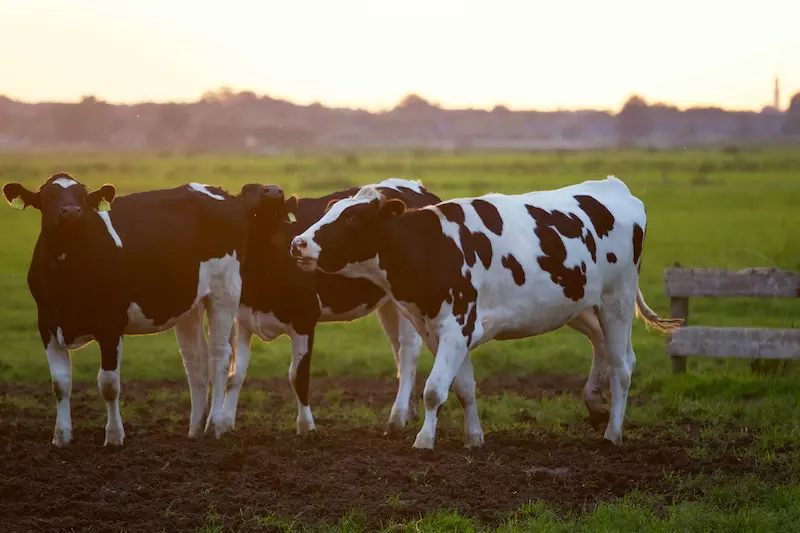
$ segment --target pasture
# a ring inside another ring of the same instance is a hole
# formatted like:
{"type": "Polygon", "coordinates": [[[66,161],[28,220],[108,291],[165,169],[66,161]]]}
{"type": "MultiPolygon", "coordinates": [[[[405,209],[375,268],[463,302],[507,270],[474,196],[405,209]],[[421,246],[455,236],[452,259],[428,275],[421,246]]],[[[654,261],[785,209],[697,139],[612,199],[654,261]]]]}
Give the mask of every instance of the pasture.
{"type": "MultiPolygon", "coordinates": [[[[245,531],[580,531],[793,530],[800,519],[800,372],[796,364],[691,358],[687,375],[673,376],[661,334],[635,321],[632,339],[637,356],[621,448],[602,445],[601,432],[589,426],[581,393],[591,362],[590,344],[577,332],[565,329],[532,339],[487,343],[472,354],[486,444],[479,451],[462,449],[462,410],[452,393],[442,410],[434,453],[411,449],[422,415],[420,394],[433,360],[426,348],[420,356],[416,400],[421,412],[402,436],[383,437],[396,386],[394,360],[375,315],[351,323],[319,325],[312,364],[311,403],[319,432],[309,438],[294,435],[296,406],[286,375],[292,351],[286,337],[267,344],[254,339],[252,359],[242,394],[236,431],[221,440],[188,441],[189,391],[173,332],[124,339],[121,404],[127,439],[123,449],[102,448],[105,405],[95,383],[100,359],[95,343],[73,353],[73,446],[59,451],[49,444],[55,419],[54,397],[25,277],[40,223],[37,211],[20,212],[0,207],[0,512],[8,530],[245,531]]],[[[36,187],[55,171],[68,170],[91,189],[113,182],[118,195],[195,181],[222,186],[235,193],[250,181],[280,185],[288,194],[317,195],[394,176],[421,179],[430,191],[446,199],[492,192],[516,193],[616,175],[647,205],[648,218],[640,286],[651,308],[668,315],[662,270],[679,260],[683,266],[728,268],[771,267],[800,271],[800,149],[762,149],[736,151],[513,153],[237,156],[144,154],[0,154],[0,180],[36,187]]],[[[724,326],[800,327],[800,300],[738,299],[692,299],[691,323],[724,326]]]]}

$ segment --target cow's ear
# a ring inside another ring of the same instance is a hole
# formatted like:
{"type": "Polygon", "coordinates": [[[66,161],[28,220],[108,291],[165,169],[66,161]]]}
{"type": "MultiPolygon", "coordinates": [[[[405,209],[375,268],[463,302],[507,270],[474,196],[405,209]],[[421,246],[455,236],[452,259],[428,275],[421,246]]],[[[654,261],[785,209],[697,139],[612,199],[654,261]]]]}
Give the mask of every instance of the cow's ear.
{"type": "Polygon", "coordinates": [[[111,207],[111,203],[114,199],[115,195],[115,187],[109,184],[105,184],[99,189],[89,194],[89,202],[92,207],[101,212],[106,211],[110,211],[111,207]]]}
{"type": "Polygon", "coordinates": [[[337,199],[331,199],[325,208],[324,213],[326,213],[331,209],[334,204],[341,200],[341,198],[337,199]]]}
{"type": "Polygon", "coordinates": [[[18,183],[8,183],[3,186],[3,191],[4,195],[11,206],[16,209],[23,210],[29,206],[33,207],[37,209],[41,209],[40,197],[40,193],[28,191],[25,187],[18,183]]]}
{"type": "Polygon", "coordinates": [[[288,220],[291,224],[297,221],[297,216],[299,204],[299,198],[295,195],[291,196],[285,200],[285,208],[287,215],[288,220]]]}
{"type": "Polygon", "coordinates": [[[390,199],[383,203],[380,210],[381,215],[387,218],[398,215],[402,214],[406,209],[406,205],[402,200],[398,199],[390,199]]]}

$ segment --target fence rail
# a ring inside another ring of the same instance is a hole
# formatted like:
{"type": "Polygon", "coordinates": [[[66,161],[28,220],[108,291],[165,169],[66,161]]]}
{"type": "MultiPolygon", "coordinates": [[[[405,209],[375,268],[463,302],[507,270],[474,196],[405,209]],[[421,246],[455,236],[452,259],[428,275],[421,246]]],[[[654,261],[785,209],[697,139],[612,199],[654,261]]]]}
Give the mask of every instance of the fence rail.
{"type": "MultiPolygon", "coordinates": [[[[690,297],[769,297],[800,298],[800,273],[775,269],[755,268],[733,271],[718,269],[683,268],[677,262],[674,267],[664,271],[665,294],[671,299],[671,317],[684,319],[684,323],[688,323],[690,297]]],[[[667,336],[667,353],[671,356],[674,373],[686,372],[686,358],[691,356],[781,359],[800,359],[800,329],[786,329],[695,327],[684,326],[667,336]]]]}

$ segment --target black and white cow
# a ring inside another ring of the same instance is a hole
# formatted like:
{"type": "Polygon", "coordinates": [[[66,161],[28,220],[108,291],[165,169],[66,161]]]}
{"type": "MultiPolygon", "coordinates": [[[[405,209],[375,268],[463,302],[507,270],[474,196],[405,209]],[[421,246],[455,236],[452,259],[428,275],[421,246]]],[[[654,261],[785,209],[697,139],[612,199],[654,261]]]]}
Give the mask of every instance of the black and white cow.
{"type": "MultiPolygon", "coordinates": [[[[285,334],[292,339],[292,359],[288,374],[298,402],[297,432],[301,434],[314,430],[315,426],[309,403],[309,379],[315,327],[318,322],[350,321],[367,315],[375,310],[395,356],[399,380],[397,396],[391,412],[387,431],[403,428],[413,414],[412,396],[421,340],[413,325],[399,313],[397,307],[383,289],[366,279],[303,271],[288,252],[291,239],[317,221],[325,212],[330,203],[359,193],[359,186],[318,198],[284,198],[283,192],[277,187],[252,184],[244,187],[239,196],[249,199],[254,192],[260,195],[260,200],[251,217],[245,258],[242,264],[243,285],[238,319],[239,333],[234,372],[230,375],[225,402],[223,424],[225,430],[234,428],[239,394],[244,381],[251,353],[251,338],[254,334],[266,342],[285,334]]],[[[420,207],[437,203],[441,200],[424,189],[419,182],[397,179],[389,179],[368,188],[386,197],[401,200],[410,207],[420,207]]]]}
{"type": "Polygon", "coordinates": [[[484,441],[475,401],[475,383],[469,351],[491,339],[514,339],[538,335],[568,325],[587,335],[594,346],[594,357],[585,395],[590,411],[598,409],[596,392],[607,371],[611,394],[611,410],[604,438],[618,445],[621,441],[623,419],[635,357],[631,341],[632,320],[636,309],[648,323],[666,331],[678,327],[679,321],[660,318],[646,306],[637,284],[646,222],[645,207],[620,180],[613,177],[552,190],[511,196],[496,194],[446,201],[433,206],[407,210],[402,201],[385,197],[378,189],[366,187],[350,198],[340,200],[318,221],[292,241],[291,252],[304,268],[368,279],[390,293],[402,311],[411,320],[436,358],[424,390],[425,422],[414,443],[415,448],[433,448],[438,409],[446,400],[451,383],[465,410],[466,446],[480,446],[484,441]]]}
{"type": "Polygon", "coordinates": [[[72,384],[70,351],[96,340],[102,355],[97,384],[108,405],[105,445],[122,445],[125,437],[119,409],[120,371],[123,335],[150,334],[174,327],[191,391],[190,438],[202,433],[210,370],[212,400],[205,430],[221,435],[222,410],[241,289],[240,258],[246,242],[247,219],[243,201],[217,188],[196,184],[117,197],[113,185],[105,185],[92,193],[67,173],[54,174],[35,193],[16,183],[4,184],[3,193],[12,206],[22,210],[29,205],[41,211],[41,229],[28,274],[29,288],[37,306],[39,330],[49,364],[57,406],[53,445],[64,446],[72,440],[70,398],[72,384]],[[210,350],[204,333],[204,312],[209,320],[210,350]]]}

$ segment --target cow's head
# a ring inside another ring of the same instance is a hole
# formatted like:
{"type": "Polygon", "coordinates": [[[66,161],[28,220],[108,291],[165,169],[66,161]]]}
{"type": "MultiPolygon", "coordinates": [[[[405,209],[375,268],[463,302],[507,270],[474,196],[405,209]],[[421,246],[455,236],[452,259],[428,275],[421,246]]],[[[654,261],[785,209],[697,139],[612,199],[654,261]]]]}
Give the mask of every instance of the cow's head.
{"type": "Polygon", "coordinates": [[[256,239],[265,240],[270,244],[287,248],[291,234],[289,226],[297,220],[295,216],[297,201],[295,196],[285,199],[284,192],[280,187],[273,185],[249,184],[243,187],[239,195],[245,203],[245,208],[251,217],[251,230],[256,239]]]}
{"type": "Polygon", "coordinates": [[[80,183],[67,173],[57,173],[52,176],[34,192],[30,191],[18,183],[8,183],[3,186],[3,192],[7,200],[12,207],[22,210],[29,206],[42,211],[42,227],[44,231],[53,231],[57,229],[63,229],[68,230],[79,225],[90,212],[97,211],[108,211],[115,196],[115,189],[113,185],[106,184],[96,191],[89,193],[84,185],[80,183]]]}
{"type": "Polygon", "coordinates": [[[304,270],[313,270],[317,268],[325,272],[332,273],[340,272],[349,264],[360,263],[376,256],[382,227],[394,216],[404,213],[406,205],[399,199],[386,199],[375,187],[364,187],[354,196],[331,202],[325,214],[314,224],[301,234],[294,238],[291,244],[290,252],[304,270]]]}

